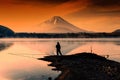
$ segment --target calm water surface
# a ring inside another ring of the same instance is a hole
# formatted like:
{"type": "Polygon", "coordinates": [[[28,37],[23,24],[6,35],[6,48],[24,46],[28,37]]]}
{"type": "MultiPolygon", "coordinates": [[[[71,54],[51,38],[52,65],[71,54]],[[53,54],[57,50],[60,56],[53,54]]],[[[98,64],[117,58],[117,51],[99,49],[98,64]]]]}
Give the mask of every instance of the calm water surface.
{"type": "Polygon", "coordinates": [[[62,53],[65,55],[73,54],[83,52],[90,52],[92,47],[93,52],[98,54],[101,55],[110,55],[109,59],[114,60],[120,62],[120,38],[114,39],[115,38],[107,39],[103,38],[101,39],[0,39],[0,65],[1,63],[0,70],[0,80],[47,80],[49,76],[50,77],[55,78],[61,73],[56,71],[56,72],[51,70],[52,68],[53,67],[48,67],[49,62],[41,61],[42,60],[37,60],[37,58],[41,58],[48,55],[55,55],[55,46],[57,41],[59,41],[61,45],[62,49],[62,53]]]}

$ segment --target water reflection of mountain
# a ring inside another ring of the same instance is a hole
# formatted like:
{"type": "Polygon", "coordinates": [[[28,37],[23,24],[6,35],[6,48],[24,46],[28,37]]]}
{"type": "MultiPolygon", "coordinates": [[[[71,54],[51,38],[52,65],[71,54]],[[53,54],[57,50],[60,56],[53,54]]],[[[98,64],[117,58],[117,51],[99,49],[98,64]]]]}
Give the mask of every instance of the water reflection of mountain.
{"type": "Polygon", "coordinates": [[[0,51],[2,51],[8,48],[13,45],[13,43],[1,42],[0,45],[0,51]]]}
{"type": "Polygon", "coordinates": [[[118,42],[114,42],[114,44],[120,46],[120,41],[118,42]]]}
{"type": "Polygon", "coordinates": [[[68,53],[81,46],[87,43],[82,42],[79,42],[69,41],[71,42],[66,42],[66,46],[63,42],[64,45],[62,49],[63,53],[63,54],[67,54],[68,53]]]}
{"type": "MultiPolygon", "coordinates": [[[[19,45],[20,43],[23,47],[23,45],[31,49],[32,50],[34,50],[44,54],[50,55],[51,54],[55,54],[56,53],[55,46],[57,41],[43,41],[45,42],[41,41],[34,41],[32,42],[23,42],[25,43],[19,42],[19,45]]],[[[75,49],[85,44],[84,42],[80,42],[70,41],[60,41],[60,42],[62,49],[61,49],[63,54],[66,54],[75,49]]]]}

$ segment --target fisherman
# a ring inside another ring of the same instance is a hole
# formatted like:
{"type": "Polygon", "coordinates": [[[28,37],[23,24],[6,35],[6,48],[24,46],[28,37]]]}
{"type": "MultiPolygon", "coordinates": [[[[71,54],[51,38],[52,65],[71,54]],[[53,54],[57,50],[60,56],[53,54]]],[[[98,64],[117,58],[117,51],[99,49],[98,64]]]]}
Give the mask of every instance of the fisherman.
{"type": "Polygon", "coordinates": [[[59,55],[62,56],[60,43],[58,41],[56,45],[56,51],[58,57],[59,55]]]}

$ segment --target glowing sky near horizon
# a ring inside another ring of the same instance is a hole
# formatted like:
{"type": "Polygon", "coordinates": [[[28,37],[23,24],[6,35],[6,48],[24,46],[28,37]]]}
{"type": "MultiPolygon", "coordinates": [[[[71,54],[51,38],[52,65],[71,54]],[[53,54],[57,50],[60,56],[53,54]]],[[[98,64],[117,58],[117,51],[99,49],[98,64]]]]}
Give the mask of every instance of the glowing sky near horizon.
{"type": "Polygon", "coordinates": [[[0,0],[0,25],[8,26],[10,28],[16,32],[35,32],[34,27],[35,29],[35,26],[52,17],[53,16],[60,16],[69,22],[80,28],[91,31],[106,32],[111,32],[117,29],[120,29],[120,0],[0,0]]]}

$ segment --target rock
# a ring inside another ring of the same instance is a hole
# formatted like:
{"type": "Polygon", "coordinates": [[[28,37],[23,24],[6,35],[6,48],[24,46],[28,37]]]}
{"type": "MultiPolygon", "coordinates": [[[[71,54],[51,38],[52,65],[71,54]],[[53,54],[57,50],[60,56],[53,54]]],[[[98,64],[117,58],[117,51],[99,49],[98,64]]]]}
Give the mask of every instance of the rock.
{"type": "Polygon", "coordinates": [[[106,58],[95,54],[89,53],[77,53],[79,54],[72,55],[56,56],[47,56],[43,58],[40,58],[40,60],[43,60],[51,62],[52,63],[48,65],[51,66],[57,68],[52,70],[56,70],[61,71],[61,74],[54,80],[120,80],[120,63],[106,59],[106,58]]]}

